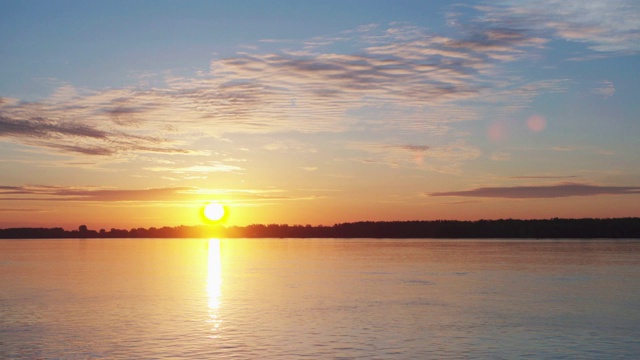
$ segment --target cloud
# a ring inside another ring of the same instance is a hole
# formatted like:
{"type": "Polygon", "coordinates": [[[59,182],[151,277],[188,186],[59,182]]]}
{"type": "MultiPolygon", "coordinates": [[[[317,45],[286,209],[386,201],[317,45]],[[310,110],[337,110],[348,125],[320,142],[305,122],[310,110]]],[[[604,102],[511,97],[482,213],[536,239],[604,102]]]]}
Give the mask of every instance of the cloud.
{"type": "Polygon", "coordinates": [[[499,151],[491,154],[490,159],[494,161],[507,161],[511,159],[511,154],[507,152],[503,151],[499,151]]]}
{"type": "Polygon", "coordinates": [[[127,190],[107,189],[92,187],[75,187],[32,185],[25,186],[8,186],[0,187],[0,200],[38,200],[83,201],[152,201],[176,199],[179,195],[195,190],[195,188],[187,187],[156,188],[146,189],[127,190]]]}
{"type": "Polygon", "coordinates": [[[471,49],[479,52],[492,59],[506,61],[513,61],[527,54],[522,51],[521,47],[541,48],[548,40],[538,37],[532,37],[525,31],[518,29],[505,27],[499,28],[495,27],[472,32],[466,39],[455,41],[450,44],[454,47],[466,49],[471,49]]]}
{"type": "Polygon", "coordinates": [[[27,208],[0,208],[0,212],[42,212],[45,211],[41,209],[27,208]]]}
{"type": "Polygon", "coordinates": [[[431,149],[431,147],[430,146],[422,145],[388,145],[389,148],[394,148],[402,150],[404,150],[415,153],[423,153],[431,149]]]}
{"type": "Polygon", "coordinates": [[[524,199],[531,198],[555,198],[581,196],[614,195],[629,195],[640,194],[640,187],[601,186],[567,182],[559,184],[544,186],[526,186],[504,187],[485,187],[462,191],[440,192],[428,194],[432,196],[474,197],[495,198],[524,199]]]}
{"type": "Polygon", "coordinates": [[[370,163],[383,163],[392,167],[417,167],[432,171],[444,173],[459,173],[463,163],[476,158],[480,155],[480,151],[461,140],[450,144],[439,146],[434,146],[407,144],[390,144],[370,142],[353,142],[348,145],[348,148],[368,153],[376,157],[372,158],[362,159],[363,162],[370,163]]]}
{"type": "Polygon", "coordinates": [[[610,150],[604,149],[596,149],[595,151],[597,154],[611,156],[611,155],[615,155],[615,152],[610,150]]]}
{"type": "Polygon", "coordinates": [[[579,150],[579,148],[572,146],[556,146],[552,147],[553,152],[554,151],[567,152],[571,151],[575,151],[579,150]]]}
{"type": "Polygon", "coordinates": [[[0,116],[0,136],[22,136],[36,138],[45,138],[65,136],[98,139],[103,139],[107,137],[108,133],[83,124],[68,122],[59,122],[44,118],[36,117],[29,119],[10,119],[4,116],[0,116]]]}
{"type": "MultiPolygon", "coordinates": [[[[27,145],[50,149],[63,153],[90,155],[112,155],[123,152],[180,153],[187,154],[187,150],[168,146],[172,141],[148,134],[140,134],[108,128],[100,124],[99,119],[85,118],[80,117],[84,112],[98,111],[100,109],[79,111],[64,106],[59,109],[54,105],[43,103],[25,103],[4,101],[0,103],[0,138],[10,138],[27,145]],[[74,111],[78,111],[78,116],[74,116],[74,111]]],[[[76,101],[75,97],[70,101],[76,101]]]]}
{"type": "Polygon", "coordinates": [[[444,205],[463,205],[474,204],[481,203],[478,201],[458,201],[454,202],[450,202],[442,203],[444,205]]]}
{"type": "Polygon", "coordinates": [[[99,202],[103,203],[120,202],[175,202],[197,203],[213,196],[222,199],[230,199],[238,203],[271,201],[311,200],[324,197],[324,195],[309,194],[304,191],[296,191],[296,194],[289,195],[279,189],[211,189],[192,187],[173,187],[138,189],[118,189],[95,187],[78,187],[35,185],[26,185],[22,186],[0,186],[0,201],[57,201],[80,202],[99,202]]]}
{"type": "Polygon", "coordinates": [[[226,164],[218,163],[212,163],[208,165],[197,165],[185,167],[157,167],[145,168],[145,170],[157,172],[172,172],[177,174],[194,173],[205,173],[226,172],[230,172],[243,170],[243,168],[236,166],[226,164]]]}
{"type": "Polygon", "coordinates": [[[505,63],[528,57],[528,52],[541,48],[545,40],[525,32],[508,28],[485,29],[463,38],[450,37],[429,33],[426,29],[406,24],[393,23],[386,26],[366,25],[336,36],[327,35],[303,41],[287,41],[288,50],[266,52],[255,47],[226,58],[211,60],[209,73],[199,72],[189,77],[167,75],[162,86],[148,87],[148,78],[136,86],[93,91],[80,91],[65,83],[49,98],[34,102],[23,102],[13,99],[0,99],[0,137],[24,144],[67,154],[102,156],[116,156],[148,152],[190,154],[197,139],[224,133],[344,132],[355,129],[420,131],[441,135],[450,131],[449,123],[479,119],[485,116],[500,116],[495,111],[510,112],[528,106],[537,94],[561,90],[557,80],[530,83],[505,75],[501,68],[505,63]],[[349,53],[336,53],[335,48],[352,49],[349,53]]]}
{"type": "Polygon", "coordinates": [[[591,91],[595,94],[600,95],[606,98],[613,96],[615,93],[615,89],[613,83],[607,80],[603,80],[597,85],[599,86],[595,88],[591,91]]]}
{"type": "Polygon", "coordinates": [[[269,151],[280,152],[310,153],[316,153],[318,149],[311,147],[306,143],[291,139],[284,140],[280,140],[266,144],[262,148],[269,151]]]}
{"type": "Polygon", "coordinates": [[[104,110],[105,114],[108,114],[113,122],[118,125],[127,126],[139,126],[142,120],[136,117],[136,114],[140,114],[144,113],[144,109],[140,109],[136,108],[121,106],[116,106],[116,107],[104,110]]]}
{"type": "Polygon", "coordinates": [[[511,176],[507,178],[514,179],[561,179],[572,178],[576,178],[579,176],[571,175],[567,175],[553,176],[542,175],[538,176],[511,176]]]}
{"type": "Polygon", "coordinates": [[[490,3],[492,5],[476,7],[483,13],[482,19],[485,25],[495,27],[505,27],[539,34],[543,36],[554,37],[572,41],[586,43],[589,48],[596,51],[606,53],[634,53],[640,51],[640,2],[633,0],[594,0],[590,1],[576,0],[504,0],[490,3]]]}

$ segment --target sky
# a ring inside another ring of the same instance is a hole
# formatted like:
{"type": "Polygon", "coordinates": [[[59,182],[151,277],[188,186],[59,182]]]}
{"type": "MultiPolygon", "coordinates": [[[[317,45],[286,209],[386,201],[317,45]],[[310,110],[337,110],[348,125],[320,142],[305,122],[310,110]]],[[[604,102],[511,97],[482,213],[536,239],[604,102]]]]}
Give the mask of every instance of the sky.
{"type": "Polygon", "coordinates": [[[154,227],[203,224],[198,211],[209,201],[222,202],[228,210],[227,225],[262,223],[328,225],[351,221],[522,219],[640,216],[640,4],[637,0],[359,1],[0,1],[0,228],[30,226],[75,228],[84,223],[91,229],[154,227]]]}

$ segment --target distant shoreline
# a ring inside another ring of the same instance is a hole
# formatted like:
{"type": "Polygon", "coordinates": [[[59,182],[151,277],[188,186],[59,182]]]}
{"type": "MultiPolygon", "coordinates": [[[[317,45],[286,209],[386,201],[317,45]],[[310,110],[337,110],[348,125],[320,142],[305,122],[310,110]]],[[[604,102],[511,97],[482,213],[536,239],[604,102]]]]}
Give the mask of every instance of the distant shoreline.
{"type": "Polygon", "coordinates": [[[92,230],[83,225],[76,230],[65,230],[61,228],[14,228],[0,229],[0,239],[27,239],[42,238],[46,239],[83,238],[206,238],[210,237],[231,238],[408,238],[477,239],[488,238],[547,239],[640,238],[640,217],[595,219],[591,218],[575,219],[562,219],[558,218],[531,220],[508,219],[467,221],[449,220],[419,221],[368,221],[336,224],[332,226],[292,225],[280,224],[238,226],[208,225],[167,227],[157,228],[109,229],[92,230]]]}

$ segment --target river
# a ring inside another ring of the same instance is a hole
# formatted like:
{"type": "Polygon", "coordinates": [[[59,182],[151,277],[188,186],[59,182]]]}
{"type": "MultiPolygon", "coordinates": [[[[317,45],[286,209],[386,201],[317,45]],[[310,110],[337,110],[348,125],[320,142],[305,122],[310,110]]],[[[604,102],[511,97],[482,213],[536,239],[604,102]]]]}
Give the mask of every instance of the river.
{"type": "Polygon", "coordinates": [[[0,240],[0,359],[158,359],[162,358],[313,359],[458,359],[537,358],[560,359],[640,359],[640,240],[506,240],[264,239],[108,239],[34,240],[0,240]]]}

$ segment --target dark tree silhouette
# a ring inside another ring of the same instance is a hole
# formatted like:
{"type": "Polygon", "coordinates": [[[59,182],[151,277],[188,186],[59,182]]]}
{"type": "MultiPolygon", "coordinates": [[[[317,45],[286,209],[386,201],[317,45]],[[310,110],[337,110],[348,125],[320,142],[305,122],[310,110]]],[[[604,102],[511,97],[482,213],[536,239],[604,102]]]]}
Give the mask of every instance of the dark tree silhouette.
{"type": "Polygon", "coordinates": [[[138,228],[126,230],[112,228],[109,232],[102,229],[98,231],[88,229],[86,225],[81,225],[78,230],[66,231],[61,228],[20,228],[0,229],[0,238],[24,239],[29,238],[192,238],[215,237],[238,238],[481,238],[640,238],[640,218],[588,219],[566,219],[555,218],[543,220],[520,220],[512,219],[465,221],[444,220],[428,221],[362,222],[344,223],[327,226],[263,224],[255,224],[242,227],[235,226],[227,227],[219,225],[138,228]]]}

